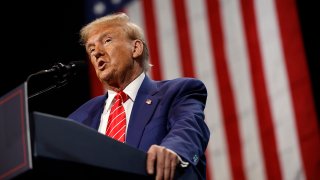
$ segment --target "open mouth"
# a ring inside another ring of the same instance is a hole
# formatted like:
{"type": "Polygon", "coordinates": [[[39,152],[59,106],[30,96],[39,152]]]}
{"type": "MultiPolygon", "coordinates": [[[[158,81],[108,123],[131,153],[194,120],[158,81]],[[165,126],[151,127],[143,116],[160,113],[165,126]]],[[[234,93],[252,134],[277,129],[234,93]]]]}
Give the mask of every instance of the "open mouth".
{"type": "Polygon", "coordinates": [[[102,60],[99,60],[97,66],[99,70],[103,70],[105,68],[106,64],[106,62],[102,60]]]}

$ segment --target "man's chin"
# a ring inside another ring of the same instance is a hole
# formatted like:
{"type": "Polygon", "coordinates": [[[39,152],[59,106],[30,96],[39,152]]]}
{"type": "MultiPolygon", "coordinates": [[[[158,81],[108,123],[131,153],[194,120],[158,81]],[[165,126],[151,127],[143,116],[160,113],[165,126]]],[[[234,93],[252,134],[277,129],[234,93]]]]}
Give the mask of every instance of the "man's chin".
{"type": "Polygon", "coordinates": [[[110,72],[102,71],[100,71],[98,75],[99,79],[106,82],[111,80],[112,78],[112,76],[110,72]]]}

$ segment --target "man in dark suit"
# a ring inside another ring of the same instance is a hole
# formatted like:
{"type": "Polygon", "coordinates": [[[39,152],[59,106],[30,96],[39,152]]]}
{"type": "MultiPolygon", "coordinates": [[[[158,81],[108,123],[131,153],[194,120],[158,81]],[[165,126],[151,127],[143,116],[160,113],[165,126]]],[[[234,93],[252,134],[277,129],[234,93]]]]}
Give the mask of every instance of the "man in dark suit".
{"type": "Polygon", "coordinates": [[[99,79],[106,89],[107,93],[89,100],[68,117],[93,128],[104,134],[109,127],[111,122],[121,116],[121,121],[117,125],[125,122],[117,132],[124,131],[117,139],[115,134],[112,137],[129,145],[147,152],[147,173],[156,175],[156,179],[171,179],[175,178],[177,168],[182,169],[185,177],[189,175],[194,175],[200,179],[206,179],[206,163],[205,152],[210,136],[209,130],[205,122],[204,110],[207,97],[206,87],[201,81],[193,78],[180,78],[163,81],[153,81],[146,75],[150,65],[148,61],[148,50],[142,30],[136,25],[129,21],[129,17],[123,13],[117,13],[100,18],[83,27],[80,32],[82,42],[99,79]],[[125,109],[113,118],[107,119],[117,110],[112,110],[112,106],[121,100],[121,104],[116,109],[125,109]],[[126,94],[121,96],[120,100],[115,102],[114,97],[123,92],[126,94]],[[124,96],[129,98],[122,103],[124,96]]]}

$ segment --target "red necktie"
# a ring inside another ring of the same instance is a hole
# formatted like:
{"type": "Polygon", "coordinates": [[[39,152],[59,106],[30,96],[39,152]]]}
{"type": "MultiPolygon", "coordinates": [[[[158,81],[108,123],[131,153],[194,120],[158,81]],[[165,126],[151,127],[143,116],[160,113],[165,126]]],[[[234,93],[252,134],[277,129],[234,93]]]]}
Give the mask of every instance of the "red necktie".
{"type": "Polygon", "coordinates": [[[106,131],[106,135],[121,142],[125,142],[126,122],[126,116],[123,104],[128,98],[128,94],[127,96],[123,91],[119,91],[121,92],[118,92],[113,101],[113,104],[110,111],[107,128],[106,131]]]}

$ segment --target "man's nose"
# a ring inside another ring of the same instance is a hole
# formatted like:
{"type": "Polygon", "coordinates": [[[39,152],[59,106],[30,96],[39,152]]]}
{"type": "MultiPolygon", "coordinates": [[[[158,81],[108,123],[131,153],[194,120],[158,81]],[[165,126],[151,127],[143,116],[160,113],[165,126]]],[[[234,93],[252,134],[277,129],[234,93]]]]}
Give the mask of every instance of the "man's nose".
{"type": "Polygon", "coordinates": [[[93,55],[94,55],[97,59],[105,54],[104,49],[99,47],[98,45],[95,50],[93,55]]]}

